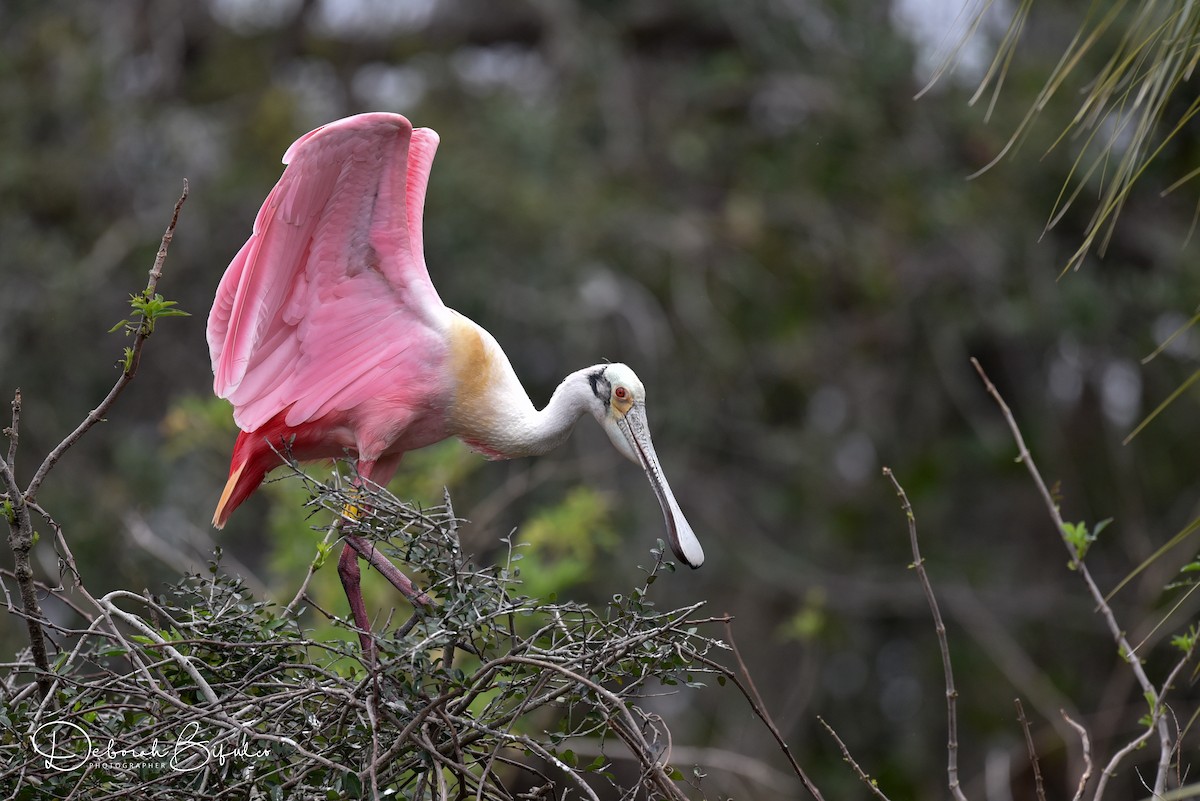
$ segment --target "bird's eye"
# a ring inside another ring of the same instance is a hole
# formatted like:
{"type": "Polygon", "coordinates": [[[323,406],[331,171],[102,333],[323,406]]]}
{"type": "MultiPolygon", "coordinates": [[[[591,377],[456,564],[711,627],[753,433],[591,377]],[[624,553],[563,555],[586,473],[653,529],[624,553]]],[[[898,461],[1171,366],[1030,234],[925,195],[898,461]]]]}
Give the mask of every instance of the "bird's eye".
{"type": "Polygon", "coordinates": [[[614,389],[614,397],[619,400],[625,400],[629,398],[629,392],[624,386],[619,386],[614,389]]]}

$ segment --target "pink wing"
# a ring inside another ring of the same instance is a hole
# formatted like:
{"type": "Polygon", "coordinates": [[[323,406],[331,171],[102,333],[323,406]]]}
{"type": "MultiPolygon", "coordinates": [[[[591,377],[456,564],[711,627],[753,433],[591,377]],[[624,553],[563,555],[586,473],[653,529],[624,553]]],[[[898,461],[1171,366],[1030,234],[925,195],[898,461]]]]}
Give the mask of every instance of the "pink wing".
{"type": "Polygon", "coordinates": [[[407,386],[406,396],[429,381],[445,347],[443,333],[446,310],[429,278],[423,255],[421,228],[425,189],[439,137],[429,129],[413,130],[408,120],[397,114],[373,113],[350,117],[316,129],[297,140],[284,155],[285,171],[259,211],[251,237],[234,257],[219,286],[206,328],[217,395],[233,402],[235,420],[244,431],[253,431],[286,408],[286,424],[292,427],[407,386]]]}

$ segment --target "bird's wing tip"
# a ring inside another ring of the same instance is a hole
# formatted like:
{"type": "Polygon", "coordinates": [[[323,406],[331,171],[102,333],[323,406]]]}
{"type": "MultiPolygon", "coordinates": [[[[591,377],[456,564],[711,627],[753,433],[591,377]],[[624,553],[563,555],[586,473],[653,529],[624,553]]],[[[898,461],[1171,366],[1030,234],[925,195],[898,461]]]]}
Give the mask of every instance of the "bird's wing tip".
{"type": "MultiPolygon", "coordinates": [[[[283,165],[290,164],[304,147],[313,140],[341,133],[361,132],[375,128],[389,127],[412,134],[413,127],[409,119],[399,113],[375,111],[362,113],[342,118],[322,125],[304,134],[295,140],[285,153],[282,160],[283,165]]],[[[435,142],[438,136],[434,133],[435,142]]],[[[431,129],[419,129],[427,131],[431,129]]]]}

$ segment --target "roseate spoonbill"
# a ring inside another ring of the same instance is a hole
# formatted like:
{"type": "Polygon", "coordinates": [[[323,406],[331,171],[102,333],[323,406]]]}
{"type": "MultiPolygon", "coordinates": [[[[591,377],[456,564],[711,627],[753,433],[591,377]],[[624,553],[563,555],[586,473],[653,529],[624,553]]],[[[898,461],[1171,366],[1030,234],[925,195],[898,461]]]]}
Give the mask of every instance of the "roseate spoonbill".
{"type": "MultiPolygon", "coordinates": [[[[276,451],[286,444],[300,461],[355,456],[359,475],[386,485],[404,453],[453,436],[493,460],[543,454],[564,442],[579,417],[591,413],[620,453],[642,466],[663,509],[671,549],[683,563],[699,568],[704,553],[671,492],[653,448],[646,416],[644,386],[624,364],[598,364],[567,375],[543,410],[535,409],[499,344],[485,329],[443,304],[429,277],[423,253],[422,214],[428,177],[439,138],[431,129],[414,129],[405,117],[389,113],[369,113],[338,120],[300,137],[285,153],[283,174],[258,213],[251,236],[231,262],[218,287],[206,329],[217,395],[232,402],[240,433],[234,447],[228,479],[212,520],[218,529],[281,460],[276,451]]],[[[348,533],[338,567],[366,652],[370,627],[361,595],[357,551],[414,603],[427,598],[365,539],[348,533]]]]}

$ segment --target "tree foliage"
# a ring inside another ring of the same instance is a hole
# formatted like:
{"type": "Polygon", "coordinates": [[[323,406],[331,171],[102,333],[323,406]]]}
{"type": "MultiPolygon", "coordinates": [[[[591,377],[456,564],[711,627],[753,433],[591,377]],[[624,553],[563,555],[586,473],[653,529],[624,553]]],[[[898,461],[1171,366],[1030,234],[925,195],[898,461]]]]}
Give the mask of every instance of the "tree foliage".
{"type": "MultiPolygon", "coordinates": [[[[1051,102],[1068,106],[1079,103],[1053,144],[1071,143],[1074,161],[1045,227],[1052,228],[1081,197],[1096,196],[1096,207],[1084,229],[1081,243],[1068,259],[1064,269],[1078,269],[1091,251],[1103,254],[1134,184],[1177,138],[1200,109],[1200,98],[1187,99],[1187,84],[1200,60],[1195,44],[1200,28],[1200,11],[1195,4],[1152,0],[1088,5],[1077,30],[1006,145],[984,169],[997,163],[1030,132],[1030,126],[1051,102]],[[1064,88],[1083,85],[1077,102],[1056,97],[1064,88]]],[[[975,100],[989,92],[999,94],[1035,5],[1035,0],[1019,0],[992,62],[975,93],[975,100]]],[[[968,29],[975,32],[994,8],[991,1],[980,4],[968,29]]],[[[1199,171],[1192,169],[1162,191],[1168,194],[1195,177],[1199,171]]]]}

